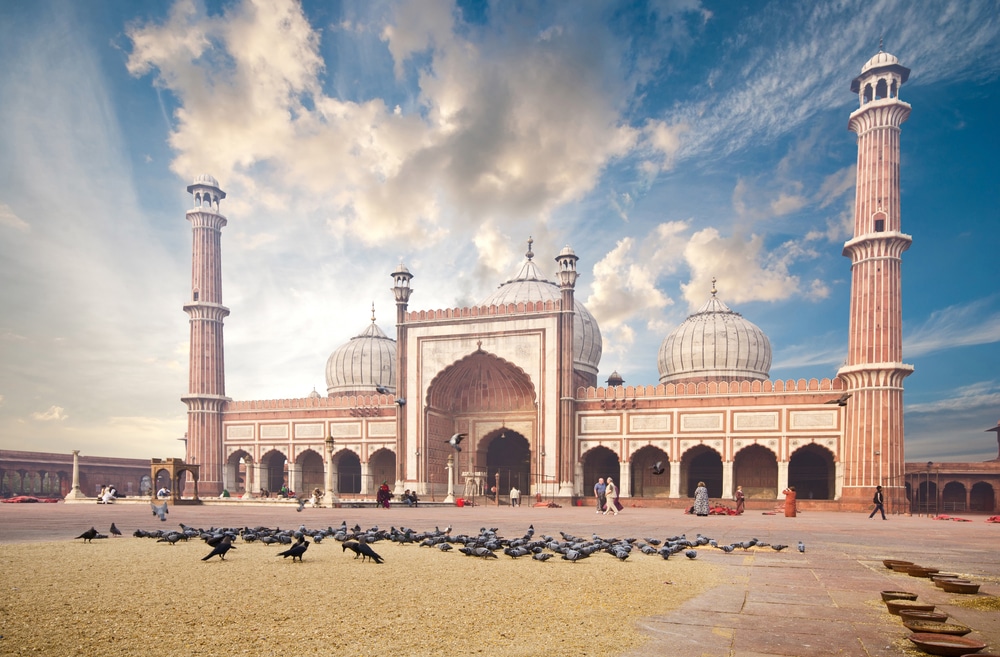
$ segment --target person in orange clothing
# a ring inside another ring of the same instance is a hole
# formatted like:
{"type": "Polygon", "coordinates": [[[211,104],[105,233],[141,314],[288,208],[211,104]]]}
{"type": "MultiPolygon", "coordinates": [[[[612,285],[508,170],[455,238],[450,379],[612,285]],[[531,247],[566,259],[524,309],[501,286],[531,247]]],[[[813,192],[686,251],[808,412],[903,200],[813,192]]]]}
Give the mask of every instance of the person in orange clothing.
{"type": "Polygon", "coordinates": [[[796,517],[796,494],[794,486],[788,486],[783,492],[785,496],[785,517],[796,517]]]}

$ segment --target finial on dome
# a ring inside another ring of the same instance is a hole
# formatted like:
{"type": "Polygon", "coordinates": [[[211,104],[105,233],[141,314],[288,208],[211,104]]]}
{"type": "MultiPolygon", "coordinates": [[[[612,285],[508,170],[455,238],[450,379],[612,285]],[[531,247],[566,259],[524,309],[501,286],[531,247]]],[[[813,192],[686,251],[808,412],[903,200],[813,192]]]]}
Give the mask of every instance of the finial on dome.
{"type": "Polygon", "coordinates": [[[525,255],[528,260],[532,259],[534,255],[532,251],[533,239],[530,235],[529,237],[528,242],[528,250],[525,255]]]}
{"type": "Polygon", "coordinates": [[[714,297],[717,295],[717,290],[716,285],[717,279],[713,276],[712,281],[711,295],[714,297]]]}
{"type": "Polygon", "coordinates": [[[372,301],[371,309],[372,315],[371,320],[373,324],[376,322],[375,310],[374,301],[372,301]]]}
{"type": "Polygon", "coordinates": [[[879,52],[883,52],[883,36],[880,35],[879,46],[879,52]]]}

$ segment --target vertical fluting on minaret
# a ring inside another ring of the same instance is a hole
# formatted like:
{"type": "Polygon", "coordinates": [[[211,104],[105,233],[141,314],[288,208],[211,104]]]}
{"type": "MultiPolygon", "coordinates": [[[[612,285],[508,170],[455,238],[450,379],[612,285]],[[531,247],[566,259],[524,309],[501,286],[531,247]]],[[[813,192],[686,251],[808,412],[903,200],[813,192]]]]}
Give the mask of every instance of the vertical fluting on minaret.
{"type": "Polygon", "coordinates": [[[573,484],[575,473],[575,444],[573,436],[574,412],[573,368],[574,362],[574,324],[575,306],[574,295],[575,283],[578,276],[576,266],[578,258],[570,247],[566,245],[555,259],[559,267],[557,275],[561,294],[561,304],[557,322],[558,328],[558,391],[559,405],[557,431],[558,440],[557,459],[557,479],[559,483],[561,497],[574,495],[573,484]]]}
{"type": "Polygon", "coordinates": [[[219,211],[220,202],[226,196],[212,176],[201,175],[186,190],[193,195],[194,207],[185,214],[192,227],[192,278],[190,298],[183,308],[190,318],[189,391],[182,399],[188,408],[188,422],[186,462],[200,466],[199,495],[214,496],[222,493],[224,461],[222,427],[222,412],[228,399],[225,395],[223,321],[230,311],[222,303],[221,230],[228,222],[219,211]]]}
{"type": "Polygon", "coordinates": [[[843,254],[853,261],[847,363],[838,372],[851,395],[844,410],[844,477],[841,500],[867,505],[875,486],[881,484],[888,490],[887,499],[902,502],[904,461],[903,432],[903,381],[914,369],[902,362],[901,256],[913,239],[901,231],[900,190],[900,126],[908,117],[912,107],[898,98],[898,89],[907,80],[910,70],[900,65],[895,57],[881,51],[864,65],[860,76],[852,82],[851,91],[858,93],[860,107],[851,114],[848,128],[857,134],[858,151],[854,235],[844,246],[843,254]]]}

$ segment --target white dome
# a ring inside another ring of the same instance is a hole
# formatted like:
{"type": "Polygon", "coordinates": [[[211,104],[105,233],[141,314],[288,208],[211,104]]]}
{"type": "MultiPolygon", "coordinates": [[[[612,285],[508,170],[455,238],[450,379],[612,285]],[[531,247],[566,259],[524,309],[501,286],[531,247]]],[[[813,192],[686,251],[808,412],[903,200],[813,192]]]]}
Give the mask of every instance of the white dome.
{"type": "Polygon", "coordinates": [[[395,390],[396,341],[388,338],[373,321],[361,333],[334,351],[328,359],[326,369],[327,391],[329,395],[360,394],[375,394],[378,387],[384,387],[394,394],[395,390]]]}
{"type": "MultiPolygon", "coordinates": [[[[485,306],[526,302],[549,301],[561,301],[561,292],[557,284],[545,279],[537,265],[534,263],[529,240],[529,250],[526,254],[526,258],[515,275],[479,304],[485,306]]],[[[598,370],[603,347],[601,334],[595,318],[578,300],[574,299],[574,369],[596,377],[598,370]]],[[[568,246],[561,253],[566,254],[568,246]]]]}
{"type": "Polygon", "coordinates": [[[773,355],[769,340],[758,327],[727,307],[716,295],[714,286],[710,300],[665,338],[660,349],[658,363],[661,383],[697,380],[767,380],[773,355]]]}
{"type": "Polygon", "coordinates": [[[894,55],[880,51],[870,59],[862,66],[861,73],[863,74],[873,68],[892,65],[900,63],[894,55]]]}

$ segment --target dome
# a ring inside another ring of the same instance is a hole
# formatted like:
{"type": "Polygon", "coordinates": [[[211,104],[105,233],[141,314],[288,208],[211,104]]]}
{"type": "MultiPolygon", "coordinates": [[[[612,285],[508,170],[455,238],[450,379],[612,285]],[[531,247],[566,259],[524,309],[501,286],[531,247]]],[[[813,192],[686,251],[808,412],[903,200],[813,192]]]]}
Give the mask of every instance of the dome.
{"type": "Polygon", "coordinates": [[[716,297],[716,291],[713,284],[712,297],[695,313],[690,316],[676,329],[666,337],[661,346],[658,361],[661,383],[696,380],[764,380],[768,379],[772,356],[771,347],[768,339],[761,329],[732,310],[716,297]]]}
{"type": "Polygon", "coordinates": [[[861,73],[863,74],[870,69],[899,64],[898,58],[893,55],[880,50],[877,54],[870,59],[862,66],[861,73]]]}
{"type": "Polygon", "coordinates": [[[395,393],[396,341],[385,335],[375,323],[373,318],[372,323],[359,334],[333,352],[328,360],[326,368],[327,391],[329,395],[362,394],[373,394],[379,392],[378,388],[387,389],[390,393],[395,393]]]}
{"type": "Polygon", "coordinates": [[[217,180],[212,175],[206,174],[200,174],[194,178],[193,185],[202,185],[214,187],[219,189],[219,184],[217,180]]]}
{"type": "MultiPolygon", "coordinates": [[[[533,259],[531,248],[532,240],[529,240],[529,249],[526,254],[526,259],[512,278],[503,283],[491,295],[481,302],[483,306],[542,301],[561,301],[561,292],[558,285],[546,279],[533,259]]],[[[595,382],[603,347],[601,334],[596,319],[578,300],[574,301],[574,369],[589,374],[595,382]]],[[[572,254],[572,250],[565,246],[561,255],[572,254]]]]}

